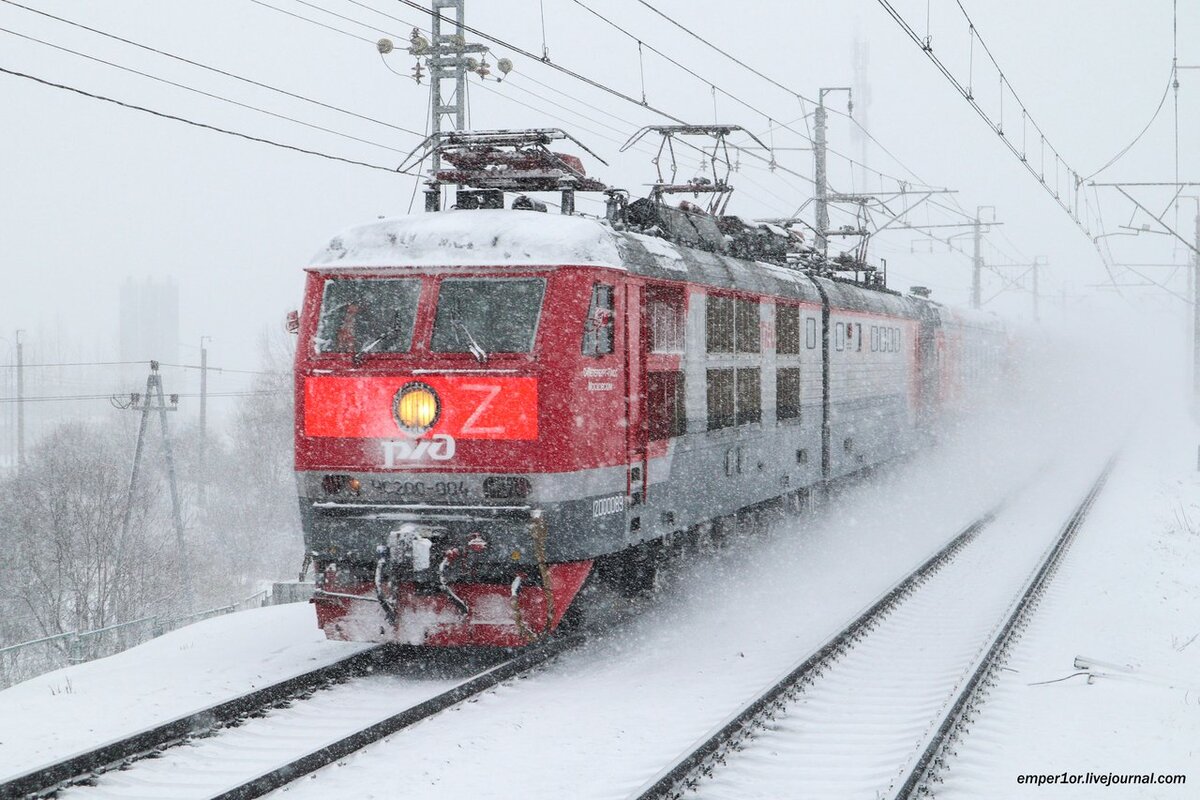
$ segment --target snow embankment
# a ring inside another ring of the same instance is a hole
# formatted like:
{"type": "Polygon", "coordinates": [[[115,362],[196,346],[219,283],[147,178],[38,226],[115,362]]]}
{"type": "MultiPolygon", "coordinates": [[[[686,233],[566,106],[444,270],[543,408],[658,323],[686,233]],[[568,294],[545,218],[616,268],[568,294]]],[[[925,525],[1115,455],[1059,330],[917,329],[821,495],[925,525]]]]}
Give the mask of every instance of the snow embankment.
{"type": "Polygon", "coordinates": [[[327,641],[317,627],[313,607],[305,602],[251,610],[195,623],[118,654],[45,674],[0,692],[0,781],[100,746],[342,659],[371,645],[327,641]]]}

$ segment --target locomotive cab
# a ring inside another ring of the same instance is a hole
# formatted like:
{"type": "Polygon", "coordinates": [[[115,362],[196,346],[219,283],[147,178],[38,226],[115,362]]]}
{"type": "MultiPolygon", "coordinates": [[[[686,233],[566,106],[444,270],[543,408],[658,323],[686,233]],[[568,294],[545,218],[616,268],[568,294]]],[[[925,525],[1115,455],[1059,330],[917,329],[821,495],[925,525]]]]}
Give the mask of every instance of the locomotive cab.
{"type": "MultiPolygon", "coordinates": [[[[319,620],[330,637],[432,644],[520,645],[556,626],[607,542],[621,542],[625,502],[627,441],[621,420],[626,416],[624,376],[619,355],[620,272],[591,265],[441,265],[315,267],[309,270],[296,365],[296,460],[306,547],[317,567],[319,620]]],[[[426,221],[462,219],[510,227],[520,211],[445,212],[391,223],[402,228],[424,227],[426,221]]]]}

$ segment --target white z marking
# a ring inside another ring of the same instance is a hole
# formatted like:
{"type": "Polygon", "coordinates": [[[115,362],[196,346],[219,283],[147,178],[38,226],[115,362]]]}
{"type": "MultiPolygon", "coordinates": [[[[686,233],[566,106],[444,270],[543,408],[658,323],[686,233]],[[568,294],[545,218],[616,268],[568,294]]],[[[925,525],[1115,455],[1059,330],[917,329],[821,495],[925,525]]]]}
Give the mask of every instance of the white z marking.
{"type": "Polygon", "coordinates": [[[464,434],[483,435],[502,435],[505,431],[504,426],[492,427],[476,427],[475,424],[487,410],[501,390],[500,385],[488,385],[472,384],[461,387],[467,391],[487,393],[484,398],[463,424],[460,432],[464,434]]]}

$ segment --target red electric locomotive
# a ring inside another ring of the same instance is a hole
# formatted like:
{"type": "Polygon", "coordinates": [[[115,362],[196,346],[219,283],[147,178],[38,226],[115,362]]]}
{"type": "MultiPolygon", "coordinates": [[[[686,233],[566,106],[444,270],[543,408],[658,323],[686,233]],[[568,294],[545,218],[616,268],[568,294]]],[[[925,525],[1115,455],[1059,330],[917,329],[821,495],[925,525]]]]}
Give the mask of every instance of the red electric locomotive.
{"type": "Polygon", "coordinates": [[[759,503],[802,500],[810,490],[916,448],[966,375],[987,375],[1002,349],[1003,333],[991,321],[956,316],[950,354],[939,305],[886,291],[861,263],[869,285],[834,279],[832,269],[786,230],[665,203],[672,186],[660,183],[651,197],[628,204],[620,192],[608,191],[608,216],[603,221],[571,214],[575,191],[603,191],[576,159],[549,150],[555,131],[450,135],[439,150],[454,168],[437,174],[428,196],[431,213],[370,223],[334,238],[309,268],[295,365],[296,465],[306,547],[316,569],[318,622],[331,638],[437,645],[521,646],[555,629],[598,563],[632,591],[649,584],[661,545],[759,503]],[[560,190],[564,214],[550,214],[523,193],[504,209],[504,192],[560,190]],[[460,184],[455,210],[437,211],[438,182],[460,184]]]}

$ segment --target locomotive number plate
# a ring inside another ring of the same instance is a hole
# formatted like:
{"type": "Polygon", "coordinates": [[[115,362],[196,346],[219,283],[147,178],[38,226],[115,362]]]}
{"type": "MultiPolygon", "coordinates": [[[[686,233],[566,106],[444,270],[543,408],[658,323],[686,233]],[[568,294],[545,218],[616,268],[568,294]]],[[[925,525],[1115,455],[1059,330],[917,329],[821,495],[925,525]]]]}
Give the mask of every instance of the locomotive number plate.
{"type": "Polygon", "coordinates": [[[434,482],[412,481],[378,481],[372,481],[372,488],[381,493],[405,498],[428,499],[461,499],[467,497],[469,491],[464,481],[440,481],[434,482]]]}

